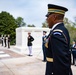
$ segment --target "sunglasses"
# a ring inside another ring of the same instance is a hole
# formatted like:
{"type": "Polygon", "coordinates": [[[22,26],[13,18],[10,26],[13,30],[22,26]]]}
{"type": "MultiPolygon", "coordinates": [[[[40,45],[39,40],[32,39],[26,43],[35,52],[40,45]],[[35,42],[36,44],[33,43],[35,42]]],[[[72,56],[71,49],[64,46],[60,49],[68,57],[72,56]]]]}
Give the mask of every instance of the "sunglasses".
{"type": "Polygon", "coordinates": [[[53,14],[55,13],[49,13],[45,16],[48,17],[53,14]]]}

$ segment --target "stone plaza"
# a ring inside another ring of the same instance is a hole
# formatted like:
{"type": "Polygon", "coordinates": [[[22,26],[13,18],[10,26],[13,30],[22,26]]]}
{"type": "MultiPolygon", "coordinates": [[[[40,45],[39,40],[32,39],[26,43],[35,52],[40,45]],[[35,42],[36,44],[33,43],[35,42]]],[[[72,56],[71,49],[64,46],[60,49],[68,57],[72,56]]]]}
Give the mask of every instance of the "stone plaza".
{"type": "MultiPolygon", "coordinates": [[[[18,53],[16,50],[16,53],[13,49],[13,47],[12,45],[10,49],[6,48],[0,46],[0,75],[45,75],[46,62],[42,62],[42,52],[37,51],[39,50],[33,52],[33,56],[29,57],[31,56],[27,56],[27,53],[23,54],[23,55],[18,53]]],[[[72,65],[72,67],[73,75],[76,75],[76,66],[72,65]]]]}

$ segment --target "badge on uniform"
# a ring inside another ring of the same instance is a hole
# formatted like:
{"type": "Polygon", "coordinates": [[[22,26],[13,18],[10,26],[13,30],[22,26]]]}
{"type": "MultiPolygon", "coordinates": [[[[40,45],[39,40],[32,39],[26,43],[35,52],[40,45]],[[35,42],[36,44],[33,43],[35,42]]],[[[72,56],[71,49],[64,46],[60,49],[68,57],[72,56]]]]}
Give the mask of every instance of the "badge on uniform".
{"type": "Polygon", "coordinates": [[[55,32],[52,34],[57,35],[61,35],[61,33],[59,32],[55,32]]]}
{"type": "Polygon", "coordinates": [[[46,39],[45,47],[48,48],[48,39],[46,39]]]}

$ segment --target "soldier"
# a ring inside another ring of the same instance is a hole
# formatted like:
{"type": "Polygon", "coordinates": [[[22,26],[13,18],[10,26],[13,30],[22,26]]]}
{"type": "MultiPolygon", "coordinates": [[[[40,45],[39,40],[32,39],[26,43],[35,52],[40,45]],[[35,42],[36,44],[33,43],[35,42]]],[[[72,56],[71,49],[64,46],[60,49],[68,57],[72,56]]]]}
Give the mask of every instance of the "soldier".
{"type": "Polygon", "coordinates": [[[42,43],[42,47],[43,53],[43,62],[47,61],[46,60],[46,49],[45,44],[47,36],[46,35],[47,32],[45,31],[43,31],[42,43]]]}
{"type": "Polygon", "coordinates": [[[5,48],[7,46],[6,41],[7,39],[5,34],[4,36],[4,40],[5,48]]]}
{"type": "Polygon", "coordinates": [[[32,56],[32,43],[34,40],[34,38],[32,37],[30,32],[28,32],[28,38],[27,38],[28,40],[27,44],[29,51],[29,55],[27,56],[32,56]]]}
{"type": "Polygon", "coordinates": [[[46,48],[47,46],[46,57],[47,61],[46,66],[46,74],[44,75],[54,75],[52,74],[57,75],[72,75],[71,68],[71,54],[69,50],[70,48],[70,39],[68,31],[65,27],[63,21],[64,16],[66,11],[68,11],[68,9],[64,7],[52,4],[48,4],[48,12],[46,16],[48,18],[46,19],[48,24],[48,27],[52,29],[51,30],[48,36],[48,42],[46,48]]]}
{"type": "Polygon", "coordinates": [[[8,42],[7,40],[8,46],[9,49],[10,47],[10,36],[9,34],[7,38],[8,42]]]}
{"type": "Polygon", "coordinates": [[[4,39],[3,35],[1,35],[1,39],[2,45],[3,47],[3,39],[4,39]]]}
{"type": "Polygon", "coordinates": [[[73,65],[75,65],[76,67],[76,62],[75,64],[76,60],[76,41],[73,41],[72,50],[73,61],[73,65]]]}

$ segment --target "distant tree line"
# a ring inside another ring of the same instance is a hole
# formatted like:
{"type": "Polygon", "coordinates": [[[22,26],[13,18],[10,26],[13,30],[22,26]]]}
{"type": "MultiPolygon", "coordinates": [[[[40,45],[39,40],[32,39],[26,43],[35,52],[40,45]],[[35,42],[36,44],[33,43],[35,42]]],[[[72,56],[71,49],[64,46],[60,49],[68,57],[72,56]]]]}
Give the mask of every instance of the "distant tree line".
{"type": "Polygon", "coordinates": [[[69,32],[70,36],[71,43],[72,45],[72,41],[76,41],[76,18],[74,18],[74,22],[71,21],[67,18],[65,18],[64,21],[65,25],[69,32]]]}

